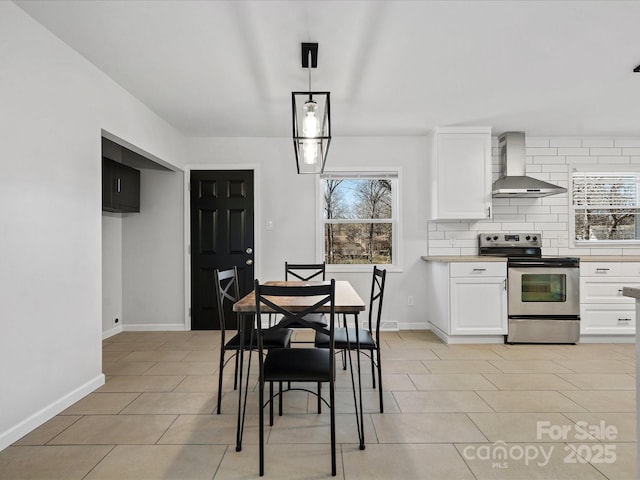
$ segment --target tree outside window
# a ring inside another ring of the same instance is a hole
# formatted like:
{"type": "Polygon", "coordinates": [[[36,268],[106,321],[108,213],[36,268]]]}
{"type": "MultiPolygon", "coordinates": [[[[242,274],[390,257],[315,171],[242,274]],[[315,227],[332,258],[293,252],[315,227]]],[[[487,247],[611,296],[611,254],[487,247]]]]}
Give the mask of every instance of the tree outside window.
{"type": "Polygon", "coordinates": [[[573,201],[575,241],[603,242],[640,240],[640,227],[637,216],[640,212],[640,203],[638,198],[640,179],[640,172],[588,172],[576,171],[573,175],[573,201]]]}
{"type": "Polygon", "coordinates": [[[393,264],[394,192],[396,176],[386,175],[381,178],[360,176],[356,177],[332,175],[323,179],[324,197],[324,255],[326,264],[393,264]]]}

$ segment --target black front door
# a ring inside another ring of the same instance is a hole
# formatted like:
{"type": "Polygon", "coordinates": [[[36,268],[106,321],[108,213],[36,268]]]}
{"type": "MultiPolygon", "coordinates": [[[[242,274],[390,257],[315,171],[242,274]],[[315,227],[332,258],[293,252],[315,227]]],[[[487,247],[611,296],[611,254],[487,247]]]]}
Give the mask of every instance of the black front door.
{"type": "MultiPolygon", "coordinates": [[[[254,197],[253,184],[254,172],[250,170],[226,171],[207,171],[193,170],[190,177],[191,254],[191,326],[192,330],[219,329],[220,325],[217,313],[213,271],[217,269],[223,270],[236,266],[238,270],[240,293],[244,295],[253,289],[254,269],[254,197]]],[[[225,315],[227,322],[227,328],[235,328],[235,317],[228,311],[225,315]]]]}

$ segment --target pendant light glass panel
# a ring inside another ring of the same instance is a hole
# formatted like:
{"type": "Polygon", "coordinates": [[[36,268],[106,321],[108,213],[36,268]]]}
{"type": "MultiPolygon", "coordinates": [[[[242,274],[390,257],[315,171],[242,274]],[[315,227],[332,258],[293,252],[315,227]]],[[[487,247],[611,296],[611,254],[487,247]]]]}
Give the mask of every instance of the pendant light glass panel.
{"type": "Polygon", "coordinates": [[[330,117],[330,92],[292,92],[293,134],[293,139],[298,173],[323,173],[327,154],[331,138],[330,117]]]}

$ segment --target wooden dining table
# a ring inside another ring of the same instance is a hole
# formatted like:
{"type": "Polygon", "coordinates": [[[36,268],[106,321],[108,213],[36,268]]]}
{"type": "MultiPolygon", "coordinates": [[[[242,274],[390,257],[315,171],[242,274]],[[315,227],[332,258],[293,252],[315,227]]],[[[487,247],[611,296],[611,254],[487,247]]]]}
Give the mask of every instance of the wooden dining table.
{"type": "MultiPolygon", "coordinates": [[[[358,314],[366,309],[365,303],[348,281],[339,280],[335,282],[335,297],[334,310],[336,317],[341,313],[346,323],[346,315],[354,315],[356,336],[353,340],[356,348],[356,360],[357,386],[354,377],[354,370],[350,354],[352,350],[348,350],[350,370],[354,396],[354,403],[357,422],[359,442],[361,451],[365,448],[363,416],[359,340],[359,325],[358,314]]],[[[233,310],[243,317],[238,328],[242,329],[248,326],[255,329],[255,320],[256,309],[255,292],[252,291],[233,304],[233,310]]],[[[238,393],[238,418],[236,451],[240,451],[242,447],[242,438],[245,413],[249,370],[247,374],[247,384],[244,391],[244,399],[242,393],[243,358],[244,344],[240,349],[238,393]]],[[[314,297],[278,297],[278,304],[293,312],[301,311],[314,304],[314,297]]],[[[329,284],[329,281],[266,281],[264,285],[283,286],[299,286],[329,284]]],[[[320,307],[318,311],[328,313],[331,308],[327,305],[320,307]]],[[[261,313],[269,313],[271,309],[263,304],[261,308],[261,313]]],[[[241,330],[241,343],[244,337],[241,330]]],[[[336,324],[339,319],[335,318],[336,324]]],[[[250,359],[248,370],[250,369],[250,359]]]]}

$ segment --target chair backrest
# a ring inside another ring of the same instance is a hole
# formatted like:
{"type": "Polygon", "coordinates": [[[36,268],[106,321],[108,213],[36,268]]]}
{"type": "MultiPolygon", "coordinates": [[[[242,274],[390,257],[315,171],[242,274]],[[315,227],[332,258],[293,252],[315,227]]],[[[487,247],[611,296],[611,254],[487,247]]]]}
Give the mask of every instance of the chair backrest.
{"type": "Polygon", "coordinates": [[[289,280],[289,276],[295,277],[291,279],[291,280],[295,280],[295,279],[303,281],[316,280],[325,280],[325,263],[313,264],[296,264],[285,262],[285,280],[289,280]]]}
{"type": "Polygon", "coordinates": [[[331,279],[330,283],[318,285],[302,286],[261,285],[258,280],[255,280],[255,294],[257,319],[264,313],[273,313],[282,315],[284,319],[267,329],[262,327],[261,322],[257,321],[258,331],[258,342],[260,346],[263,331],[287,328],[293,323],[299,323],[305,328],[310,328],[330,336],[332,348],[333,346],[335,306],[335,280],[331,279]],[[328,327],[307,321],[304,317],[313,313],[322,312],[329,317],[328,327]]]}
{"type": "Polygon", "coordinates": [[[214,284],[217,302],[217,306],[221,330],[223,335],[226,329],[225,310],[231,311],[231,306],[240,298],[239,291],[237,268],[235,267],[225,270],[214,270],[214,284]]]}
{"type": "Polygon", "coordinates": [[[384,291],[386,279],[386,270],[378,268],[374,265],[372,280],[371,293],[369,307],[369,315],[368,319],[369,323],[369,330],[373,333],[373,323],[375,318],[375,325],[376,339],[378,338],[380,329],[383,300],[384,291]]]}

